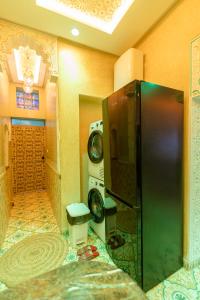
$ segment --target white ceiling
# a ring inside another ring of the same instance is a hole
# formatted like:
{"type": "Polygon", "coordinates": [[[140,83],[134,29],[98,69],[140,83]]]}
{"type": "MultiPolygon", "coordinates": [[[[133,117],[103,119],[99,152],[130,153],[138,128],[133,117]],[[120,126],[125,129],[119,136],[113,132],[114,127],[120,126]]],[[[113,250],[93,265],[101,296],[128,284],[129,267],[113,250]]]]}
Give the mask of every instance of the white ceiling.
{"type": "Polygon", "coordinates": [[[134,2],[114,31],[111,35],[98,30],[73,20],[40,7],[36,6],[35,0],[0,0],[0,18],[43,31],[69,40],[74,41],[87,46],[107,52],[120,55],[129,48],[134,46],[155,23],[179,0],[135,0],[134,2]],[[73,37],[70,32],[73,27],[79,28],[80,34],[78,37],[73,37]]]}

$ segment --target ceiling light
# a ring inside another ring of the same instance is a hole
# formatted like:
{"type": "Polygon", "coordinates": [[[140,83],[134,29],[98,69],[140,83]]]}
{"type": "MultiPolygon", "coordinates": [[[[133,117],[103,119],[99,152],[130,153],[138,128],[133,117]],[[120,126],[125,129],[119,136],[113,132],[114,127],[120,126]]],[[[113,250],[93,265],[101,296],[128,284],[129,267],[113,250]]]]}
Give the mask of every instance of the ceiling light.
{"type": "Polygon", "coordinates": [[[79,30],[77,28],[73,28],[71,31],[71,34],[74,36],[79,36],[79,30]]]}
{"type": "Polygon", "coordinates": [[[36,51],[31,49],[27,46],[28,47],[19,47],[19,49],[13,49],[14,56],[17,73],[17,77],[19,81],[23,81],[24,83],[24,88],[25,92],[29,91],[29,93],[31,92],[33,84],[38,84],[41,64],[41,56],[36,55],[36,51]]]}
{"type": "Polygon", "coordinates": [[[113,12],[111,17],[107,20],[96,15],[80,9],[73,6],[64,1],[58,0],[36,0],[36,4],[41,7],[45,8],[49,10],[65,16],[72,19],[90,26],[110,34],[112,34],[112,33],[127,11],[130,7],[133,4],[134,0],[125,0],[121,1],[121,5],[116,6],[115,10],[113,12]]]}
{"type": "Polygon", "coordinates": [[[33,72],[34,74],[34,84],[38,84],[39,78],[40,69],[41,63],[41,56],[36,55],[35,58],[35,67],[33,72]]]}
{"type": "Polygon", "coordinates": [[[14,56],[15,60],[16,67],[18,80],[21,81],[23,81],[23,77],[21,65],[19,50],[15,49],[13,49],[14,56]]]}

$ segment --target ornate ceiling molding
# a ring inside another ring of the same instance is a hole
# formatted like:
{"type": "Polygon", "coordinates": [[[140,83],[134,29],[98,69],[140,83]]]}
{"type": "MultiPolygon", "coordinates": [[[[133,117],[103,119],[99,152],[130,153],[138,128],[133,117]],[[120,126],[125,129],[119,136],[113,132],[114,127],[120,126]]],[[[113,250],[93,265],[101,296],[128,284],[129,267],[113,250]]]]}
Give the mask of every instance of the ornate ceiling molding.
{"type": "Polygon", "coordinates": [[[50,75],[58,75],[58,69],[57,46],[57,38],[47,34],[34,30],[12,23],[0,19],[0,62],[2,63],[2,67],[5,68],[7,61],[7,55],[12,53],[12,48],[19,48],[20,46],[25,47],[29,46],[30,48],[35,50],[38,55],[42,56],[43,61],[48,67],[48,71],[50,75]]]}
{"type": "Polygon", "coordinates": [[[104,20],[105,22],[109,22],[112,21],[113,16],[116,10],[119,9],[122,4],[123,1],[119,0],[111,0],[91,1],[71,0],[57,0],[58,3],[62,3],[72,9],[77,10],[89,16],[94,16],[97,18],[104,20]]]}
{"type": "Polygon", "coordinates": [[[72,19],[110,34],[114,31],[116,27],[132,4],[133,4],[134,0],[87,0],[83,1],[79,0],[36,0],[36,4],[39,6],[72,19]]]}

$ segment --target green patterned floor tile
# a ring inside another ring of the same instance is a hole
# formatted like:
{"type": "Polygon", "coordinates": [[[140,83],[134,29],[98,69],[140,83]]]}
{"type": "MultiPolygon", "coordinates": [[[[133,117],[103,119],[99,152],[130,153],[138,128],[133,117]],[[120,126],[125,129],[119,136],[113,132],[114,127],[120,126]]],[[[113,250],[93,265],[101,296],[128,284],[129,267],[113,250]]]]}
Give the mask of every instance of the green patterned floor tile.
{"type": "Polygon", "coordinates": [[[7,289],[8,289],[6,285],[4,283],[0,282],[0,292],[2,292],[6,290],[7,289]]]}
{"type": "Polygon", "coordinates": [[[0,256],[1,256],[5,253],[6,253],[9,248],[12,247],[13,243],[11,243],[4,241],[3,245],[0,247],[0,256]]]}
{"type": "Polygon", "coordinates": [[[34,219],[32,221],[28,223],[21,227],[22,230],[29,231],[34,231],[38,232],[36,231],[43,226],[44,226],[44,223],[40,221],[38,221],[34,219]]]}
{"type": "MultiPolygon", "coordinates": [[[[9,224],[9,228],[6,240],[0,250],[0,256],[4,254],[10,247],[27,236],[31,236],[40,232],[59,232],[59,230],[46,192],[23,193],[16,196],[14,200],[15,204],[11,211],[11,216],[9,224]]],[[[200,300],[200,267],[187,272],[184,268],[183,268],[174,274],[151,290],[146,293],[149,300],[200,300]]],[[[105,245],[97,235],[96,235],[90,227],[88,230],[88,243],[96,246],[100,255],[94,260],[108,263],[114,265],[114,264],[107,252],[105,245]]],[[[62,265],[78,260],[77,250],[84,246],[81,245],[73,247],[69,244],[69,250],[62,265]]],[[[0,292],[6,288],[6,286],[0,282],[0,292]]],[[[69,235],[66,231],[63,236],[69,241],[69,235]]]]}
{"type": "Polygon", "coordinates": [[[178,271],[151,290],[147,292],[148,299],[151,300],[200,300],[200,267],[189,271],[183,268],[178,271]]]}
{"type": "Polygon", "coordinates": [[[29,221],[24,219],[25,218],[20,217],[22,218],[18,217],[17,218],[15,217],[12,218],[12,216],[9,221],[9,226],[10,226],[14,227],[19,228],[27,224],[29,221]]]}
{"type": "Polygon", "coordinates": [[[39,229],[38,227],[35,231],[38,233],[51,232],[58,232],[59,234],[59,230],[57,225],[53,224],[50,224],[46,223],[48,224],[43,224],[39,229]]]}
{"type": "Polygon", "coordinates": [[[31,235],[31,232],[26,231],[22,230],[17,230],[15,233],[8,237],[6,237],[6,242],[13,243],[13,244],[18,242],[31,235]]]}
{"type": "Polygon", "coordinates": [[[149,300],[164,300],[163,296],[164,284],[162,283],[160,284],[146,293],[147,296],[149,300]]]}
{"type": "Polygon", "coordinates": [[[169,277],[168,280],[169,281],[178,285],[186,287],[187,289],[191,289],[196,290],[197,288],[197,281],[196,281],[194,276],[193,271],[187,271],[187,270],[183,268],[169,277]]]}
{"type": "Polygon", "coordinates": [[[164,299],[167,300],[196,300],[198,295],[198,291],[194,289],[190,289],[183,286],[175,283],[171,283],[171,282],[167,280],[165,281],[164,282],[164,299]]]}

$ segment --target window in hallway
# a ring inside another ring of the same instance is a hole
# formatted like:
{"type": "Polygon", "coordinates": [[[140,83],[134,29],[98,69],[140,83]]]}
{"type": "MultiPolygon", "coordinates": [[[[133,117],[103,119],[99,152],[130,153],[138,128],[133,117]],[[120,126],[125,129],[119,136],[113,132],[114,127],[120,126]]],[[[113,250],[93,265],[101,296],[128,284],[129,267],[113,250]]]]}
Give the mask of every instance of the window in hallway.
{"type": "Polygon", "coordinates": [[[17,108],[25,109],[30,110],[39,110],[39,91],[34,89],[32,93],[25,93],[23,89],[24,88],[17,87],[16,90],[16,100],[17,108]]]}
{"type": "Polygon", "coordinates": [[[12,118],[12,125],[20,125],[35,126],[45,126],[45,120],[39,119],[26,119],[22,118],[24,119],[18,118],[12,118]]]}

